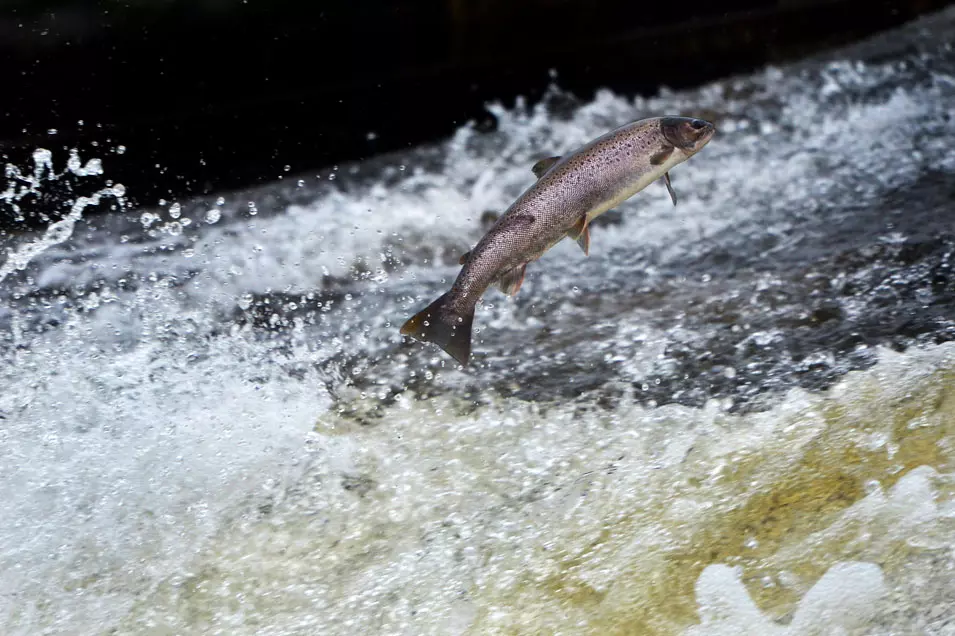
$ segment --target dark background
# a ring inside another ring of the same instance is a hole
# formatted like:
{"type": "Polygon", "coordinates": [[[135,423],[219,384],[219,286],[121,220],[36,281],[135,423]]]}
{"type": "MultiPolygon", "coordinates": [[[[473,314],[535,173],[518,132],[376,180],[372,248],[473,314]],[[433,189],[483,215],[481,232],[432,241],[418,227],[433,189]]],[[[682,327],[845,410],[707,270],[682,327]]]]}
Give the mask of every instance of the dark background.
{"type": "Polygon", "coordinates": [[[868,35],[949,4],[952,0],[690,0],[656,3],[622,0],[322,0],[307,2],[252,0],[24,1],[4,2],[0,14],[0,160],[26,166],[34,147],[49,147],[61,161],[69,147],[103,157],[108,177],[125,184],[133,199],[149,205],[164,197],[221,191],[276,179],[288,166],[292,174],[438,139],[471,119],[483,127],[495,126],[483,104],[499,99],[508,104],[519,94],[534,102],[552,81],[552,68],[561,87],[585,98],[601,86],[627,94],[654,92],[662,83],[675,89],[792,58],[868,35]],[[106,151],[119,143],[128,148],[122,156],[106,151]]]}

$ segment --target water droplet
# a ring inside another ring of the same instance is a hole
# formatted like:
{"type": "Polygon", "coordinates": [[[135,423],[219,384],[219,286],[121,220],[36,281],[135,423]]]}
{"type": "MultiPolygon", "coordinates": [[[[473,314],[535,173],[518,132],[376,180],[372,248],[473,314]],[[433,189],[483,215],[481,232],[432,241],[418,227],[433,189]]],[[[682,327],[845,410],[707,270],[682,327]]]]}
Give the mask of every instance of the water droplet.
{"type": "Polygon", "coordinates": [[[67,161],[67,168],[70,172],[77,173],[81,170],[81,165],[79,156],[75,150],[71,150],[70,155],[67,161]]]}
{"type": "Polygon", "coordinates": [[[52,155],[51,151],[44,149],[36,149],[32,156],[34,162],[38,168],[48,166],[50,166],[52,162],[52,155]]]}
{"type": "Polygon", "coordinates": [[[213,224],[219,221],[221,217],[221,213],[216,209],[211,209],[206,212],[205,217],[205,222],[208,224],[213,224]]]}
{"type": "Polygon", "coordinates": [[[218,197],[216,201],[216,205],[220,206],[224,205],[225,201],[224,197],[220,196],[221,197],[218,197]]]}
{"type": "Polygon", "coordinates": [[[103,174],[103,169],[101,160],[97,158],[94,158],[89,160],[86,164],[78,173],[81,176],[99,175],[103,174]]]}
{"type": "Polygon", "coordinates": [[[58,130],[54,128],[52,128],[47,131],[48,136],[49,135],[56,135],[58,132],[58,130]]]}
{"type": "Polygon", "coordinates": [[[192,258],[195,254],[195,250],[192,248],[188,248],[182,251],[182,255],[186,258],[192,258]]]}
{"type": "Polygon", "coordinates": [[[121,155],[125,153],[127,148],[123,145],[118,145],[115,150],[116,154],[120,154],[121,155]]]}
{"type": "Polygon", "coordinates": [[[169,211],[169,216],[174,219],[178,219],[181,215],[181,206],[179,203],[175,203],[170,206],[169,211]]]}

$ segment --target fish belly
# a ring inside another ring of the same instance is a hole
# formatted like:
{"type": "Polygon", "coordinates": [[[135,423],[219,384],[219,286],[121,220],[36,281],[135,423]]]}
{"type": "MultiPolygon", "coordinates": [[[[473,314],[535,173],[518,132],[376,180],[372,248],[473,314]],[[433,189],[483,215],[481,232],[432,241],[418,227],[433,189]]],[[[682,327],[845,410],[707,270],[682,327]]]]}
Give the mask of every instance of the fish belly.
{"type": "Polygon", "coordinates": [[[682,161],[682,157],[676,157],[680,153],[674,152],[672,157],[659,166],[655,166],[652,170],[646,171],[637,178],[626,183],[622,186],[611,192],[608,198],[587,212],[587,224],[604,213],[616,207],[642,190],[661,177],[673,167],[682,161]]]}

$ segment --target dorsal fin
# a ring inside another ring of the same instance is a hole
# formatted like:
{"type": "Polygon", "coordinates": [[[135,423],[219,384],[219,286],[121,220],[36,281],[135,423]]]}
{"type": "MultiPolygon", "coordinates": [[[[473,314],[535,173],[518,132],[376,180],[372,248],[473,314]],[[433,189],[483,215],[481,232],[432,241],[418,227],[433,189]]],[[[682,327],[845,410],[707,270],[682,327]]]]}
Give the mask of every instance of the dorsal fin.
{"type": "Polygon", "coordinates": [[[539,180],[549,169],[561,159],[560,155],[542,159],[533,165],[532,171],[539,180]]]}

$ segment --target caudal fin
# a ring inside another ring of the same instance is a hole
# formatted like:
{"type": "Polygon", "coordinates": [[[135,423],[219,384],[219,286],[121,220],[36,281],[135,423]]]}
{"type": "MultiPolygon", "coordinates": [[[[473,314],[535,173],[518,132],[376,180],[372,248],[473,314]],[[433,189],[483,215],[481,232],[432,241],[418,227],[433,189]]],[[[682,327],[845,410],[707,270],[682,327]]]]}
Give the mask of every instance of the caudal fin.
{"type": "Polygon", "coordinates": [[[401,333],[421,341],[434,343],[439,346],[463,366],[467,365],[471,349],[471,337],[474,307],[465,315],[453,313],[447,306],[448,298],[447,292],[409,320],[400,329],[401,333]]]}

